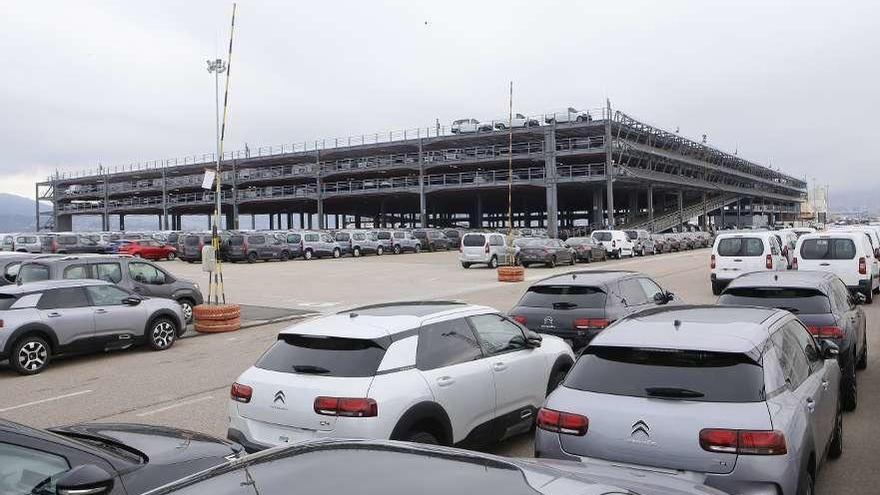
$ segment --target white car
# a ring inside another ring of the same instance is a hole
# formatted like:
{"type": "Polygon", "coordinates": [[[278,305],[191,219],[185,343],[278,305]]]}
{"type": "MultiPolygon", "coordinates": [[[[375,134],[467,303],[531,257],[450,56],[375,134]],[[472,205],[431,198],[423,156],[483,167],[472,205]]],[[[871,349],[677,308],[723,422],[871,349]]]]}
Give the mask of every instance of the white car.
{"type": "MultiPolygon", "coordinates": [[[[517,113],[510,122],[510,127],[515,128],[523,128],[536,126],[541,125],[537,119],[527,117],[522,114],[517,113]]],[[[495,128],[499,130],[504,130],[508,128],[508,121],[500,121],[495,123],[495,128]]]]}
{"type": "Polygon", "coordinates": [[[549,124],[556,123],[560,123],[587,122],[592,121],[592,116],[586,111],[580,111],[570,106],[566,111],[545,115],[545,122],[549,124]]]}
{"type": "Polygon", "coordinates": [[[510,264],[514,262],[520,247],[508,245],[507,235],[496,233],[466,233],[461,240],[459,259],[463,268],[467,269],[476,264],[485,264],[490,268],[495,269],[501,264],[510,264]]]}
{"type": "Polygon", "coordinates": [[[744,273],[760,271],[785,271],[788,266],[788,261],[783,254],[779,241],[774,233],[769,231],[742,231],[737,233],[727,233],[719,234],[716,238],[710,258],[711,280],[712,291],[714,295],[719,295],[730,281],[744,273]]]}
{"type": "Polygon", "coordinates": [[[787,268],[791,268],[791,263],[794,256],[794,250],[798,237],[792,230],[786,229],[775,230],[774,233],[782,249],[782,253],[787,261],[787,268]]]}
{"type": "Polygon", "coordinates": [[[635,255],[635,244],[623,230],[597,230],[591,233],[592,240],[596,243],[601,245],[606,251],[609,258],[621,258],[625,256],[632,257],[635,255]]]}
{"type": "Polygon", "coordinates": [[[851,291],[862,293],[869,304],[873,299],[873,295],[880,287],[880,263],[875,255],[869,237],[862,231],[831,231],[826,233],[806,234],[798,239],[792,264],[792,269],[828,271],[840,277],[851,291]]]}
{"type": "Polygon", "coordinates": [[[492,131],[493,127],[492,123],[482,123],[476,119],[461,119],[453,121],[450,131],[455,134],[474,133],[480,131],[492,131]]]}
{"type": "Polygon", "coordinates": [[[483,444],[529,431],[547,394],[559,384],[575,360],[571,348],[560,338],[535,334],[492,308],[445,301],[378,304],[361,307],[301,323],[280,332],[278,339],[251,368],[245,371],[232,386],[228,410],[229,422],[228,437],[252,452],[273,446],[326,437],[404,440],[440,444],[483,444]]]}

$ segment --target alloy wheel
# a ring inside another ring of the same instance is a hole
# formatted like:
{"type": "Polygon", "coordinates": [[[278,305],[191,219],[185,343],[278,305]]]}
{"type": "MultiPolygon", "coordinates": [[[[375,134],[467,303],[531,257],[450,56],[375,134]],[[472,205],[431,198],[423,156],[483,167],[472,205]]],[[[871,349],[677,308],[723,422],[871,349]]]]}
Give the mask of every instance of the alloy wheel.
{"type": "Polygon", "coordinates": [[[46,365],[48,357],[48,350],[42,342],[38,341],[29,341],[22,346],[18,354],[18,361],[21,367],[27,371],[35,371],[40,369],[46,365]]]}
{"type": "Polygon", "coordinates": [[[153,327],[151,336],[153,340],[154,346],[158,349],[166,349],[172,345],[176,337],[176,333],[174,327],[168,322],[163,320],[156,323],[153,327]]]}

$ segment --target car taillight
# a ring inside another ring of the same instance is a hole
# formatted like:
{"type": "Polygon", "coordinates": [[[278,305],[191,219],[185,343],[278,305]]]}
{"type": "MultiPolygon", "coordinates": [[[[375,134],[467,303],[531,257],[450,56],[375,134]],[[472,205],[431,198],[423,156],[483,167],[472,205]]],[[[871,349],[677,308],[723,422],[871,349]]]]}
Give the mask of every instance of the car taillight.
{"type": "Polygon", "coordinates": [[[302,251],[304,251],[304,242],[305,241],[301,240],[300,245],[302,251]]]}
{"type": "Polygon", "coordinates": [[[316,398],[314,402],[314,411],[318,414],[332,416],[359,417],[373,417],[377,416],[378,410],[376,401],[369,398],[345,398],[320,396],[316,398]]]}
{"type": "Polygon", "coordinates": [[[249,386],[243,385],[236,382],[232,384],[230,393],[231,399],[240,402],[245,403],[249,403],[252,397],[253,389],[249,386]]]}
{"type": "Polygon", "coordinates": [[[526,325],[527,321],[527,317],[520,315],[513,315],[512,318],[513,320],[522,325],[526,325]]]}
{"type": "Polygon", "coordinates": [[[714,254],[710,256],[710,267],[711,269],[715,269],[716,267],[716,257],[714,254]]]}
{"type": "Polygon", "coordinates": [[[3,328],[4,324],[4,322],[1,318],[0,320],[0,328],[3,328]]]}
{"type": "Polygon", "coordinates": [[[840,327],[836,326],[808,326],[807,328],[811,334],[818,338],[825,338],[842,339],[844,336],[844,332],[840,327]]]}
{"type": "Polygon", "coordinates": [[[793,257],[791,265],[791,269],[793,270],[797,270],[798,268],[798,261],[797,257],[793,257]]]}
{"type": "Polygon", "coordinates": [[[773,269],[773,259],[771,254],[768,254],[766,257],[766,262],[765,262],[767,270],[768,269],[773,269]]]}
{"type": "Polygon", "coordinates": [[[582,330],[586,329],[602,329],[608,326],[610,322],[606,319],[575,319],[573,322],[573,328],[582,330]]]}
{"type": "Polygon", "coordinates": [[[702,429],[699,434],[699,441],[702,448],[708,452],[731,453],[742,455],[783,455],[787,453],[785,438],[782,432],[774,430],[761,430],[757,431],[749,430],[715,429],[702,429]]]}
{"type": "Polygon", "coordinates": [[[541,408],[538,412],[536,421],[537,427],[547,431],[563,434],[578,436],[583,436],[587,433],[589,426],[589,421],[587,417],[581,415],[553,410],[545,408],[541,408]]]}
{"type": "Polygon", "coordinates": [[[867,273],[867,269],[866,258],[864,257],[860,257],[859,259],[859,263],[858,268],[859,274],[863,275],[867,273]]]}

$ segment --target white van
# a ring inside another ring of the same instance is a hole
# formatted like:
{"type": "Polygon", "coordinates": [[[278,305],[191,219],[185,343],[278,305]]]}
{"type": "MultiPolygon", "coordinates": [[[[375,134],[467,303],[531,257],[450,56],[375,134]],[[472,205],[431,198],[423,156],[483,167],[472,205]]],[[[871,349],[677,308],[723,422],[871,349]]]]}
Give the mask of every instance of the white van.
{"type": "Polygon", "coordinates": [[[461,263],[462,267],[466,269],[475,264],[485,264],[490,268],[495,268],[500,264],[505,264],[513,262],[516,258],[516,248],[508,248],[507,239],[505,235],[496,233],[466,233],[461,240],[459,260],[461,263]],[[513,255],[508,257],[509,252],[513,255]]]}
{"type": "Polygon", "coordinates": [[[793,269],[828,271],[840,277],[851,291],[857,291],[863,294],[867,302],[871,302],[874,294],[880,287],[880,266],[869,238],[864,232],[852,231],[832,231],[824,233],[802,235],[798,240],[793,261],[793,269]]]}
{"type": "Polygon", "coordinates": [[[605,249],[609,257],[617,258],[619,259],[625,256],[633,257],[635,252],[635,244],[623,230],[597,230],[591,233],[591,237],[595,243],[602,245],[605,249]]]}
{"type": "Polygon", "coordinates": [[[744,273],[763,271],[783,271],[787,269],[788,262],[782,253],[782,249],[776,236],[773,232],[765,231],[739,232],[737,233],[723,233],[718,235],[715,240],[710,260],[712,293],[718,296],[730,281],[744,273]]]}

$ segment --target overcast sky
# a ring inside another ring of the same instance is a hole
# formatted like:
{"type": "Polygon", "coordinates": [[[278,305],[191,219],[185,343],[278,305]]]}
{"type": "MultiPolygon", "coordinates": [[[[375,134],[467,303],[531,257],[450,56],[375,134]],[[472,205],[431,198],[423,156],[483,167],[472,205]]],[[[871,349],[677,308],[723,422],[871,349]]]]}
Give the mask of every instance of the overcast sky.
{"type": "MultiPolygon", "coordinates": [[[[832,186],[836,191],[880,187],[878,62],[880,3],[875,0],[831,2],[793,1],[477,1],[305,2],[239,1],[232,75],[227,149],[296,142],[431,125],[437,117],[444,125],[457,118],[497,119],[507,114],[507,84],[515,81],[515,112],[538,113],[573,107],[600,107],[608,97],[615,109],[696,138],[706,132],[711,144],[832,186]]],[[[77,170],[212,151],[214,134],[213,82],[204,60],[226,50],[231,5],[230,1],[62,2],[3,0],[0,28],[0,191],[34,197],[34,182],[57,170],[77,170]]]]}

